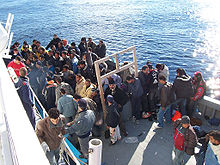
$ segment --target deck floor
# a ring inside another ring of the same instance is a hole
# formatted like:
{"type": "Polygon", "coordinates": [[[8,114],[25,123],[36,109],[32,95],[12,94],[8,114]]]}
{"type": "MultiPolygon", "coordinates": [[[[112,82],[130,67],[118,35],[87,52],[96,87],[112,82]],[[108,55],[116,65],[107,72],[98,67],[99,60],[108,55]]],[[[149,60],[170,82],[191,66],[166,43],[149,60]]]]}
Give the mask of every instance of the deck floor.
{"type": "MultiPolygon", "coordinates": [[[[102,136],[101,140],[103,141],[103,153],[102,151],[103,157],[103,165],[172,165],[172,157],[173,139],[172,124],[165,124],[164,128],[160,129],[154,129],[157,124],[156,122],[151,122],[145,119],[141,119],[139,125],[138,125],[130,121],[126,123],[127,130],[129,134],[128,137],[138,137],[139,142],[132,144],[125,143],[124,137],[113,146],[109,146],[109,139],[104,139],[102,136]]],[[[207,125],[206,121],[203,121],[202,129],[208,131],[212,129],[216,129],[218,127],[211,127],[207,125]]],[[[188,165],[195,165],[196,161],[194,155],[185,163],[188,165]]]]}

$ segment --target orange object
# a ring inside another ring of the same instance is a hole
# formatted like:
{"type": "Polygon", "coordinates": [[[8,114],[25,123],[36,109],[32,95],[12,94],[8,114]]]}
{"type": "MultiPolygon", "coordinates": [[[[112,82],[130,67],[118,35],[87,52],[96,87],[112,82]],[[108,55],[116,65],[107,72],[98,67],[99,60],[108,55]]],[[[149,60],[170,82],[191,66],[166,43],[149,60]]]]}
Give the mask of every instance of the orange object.
{"type": "Polygon", "coordinates": [[[173,118],[172,116],[172,121],[175,122],[176,120],[181,118],[181,113],[178,111],[177,110],[174,114],[173,118]]]}

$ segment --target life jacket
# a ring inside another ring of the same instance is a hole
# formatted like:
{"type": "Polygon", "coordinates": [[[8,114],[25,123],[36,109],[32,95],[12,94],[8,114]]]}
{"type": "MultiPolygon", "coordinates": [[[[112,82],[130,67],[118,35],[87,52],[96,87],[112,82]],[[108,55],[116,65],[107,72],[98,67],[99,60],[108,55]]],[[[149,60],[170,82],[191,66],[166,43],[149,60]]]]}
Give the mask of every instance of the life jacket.
{"type": "Polygon", "coordinates": [[[181,151],[184,151],[184,140],[185,142],[183,131],[183,127],[177,127],[177,128],[174,135],[174,144],[175,148],[181,151]]]}

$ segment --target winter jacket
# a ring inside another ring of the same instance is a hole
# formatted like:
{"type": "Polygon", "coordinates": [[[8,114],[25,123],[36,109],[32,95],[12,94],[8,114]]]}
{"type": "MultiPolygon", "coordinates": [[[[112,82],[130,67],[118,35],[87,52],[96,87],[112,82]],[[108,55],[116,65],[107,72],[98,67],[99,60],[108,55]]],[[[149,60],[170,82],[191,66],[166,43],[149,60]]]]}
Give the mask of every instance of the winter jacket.
{"type": "Polygon", "coordinates": [[[171,93],[172,85],[172,84],[168,82],[162,86],[161,90],[160,99],[161,107],[165,107],[169,105],[171,102],[171,98],[172,100],[171,95],[172,91],[171,93]]]}
{"type": "Polygon", "coordinates": [[[140,81],[138,78],[135,78],[135,81],[132,83],[128,84],[128,93],[132,94],[131,95],[131,97],[138,98],[136,97],[141,97],[143,93],[143,89],[140,81]]]}
{"type": "Polygon", "coordinates": [[[202,99],[203,97],[206,93],[206,84],[204,80],[203,79],[197,82],[194,82],[193,86],[194,88],[194,94],[192,100],[195,101],[202,99]]]}
{"type": "Polygon", "coordinates": [[[87,44],[85,44],[81,42],[78,46],[79,50],[80,50],[81,56],[82,58],[83,53],[87,52],[87,44]]]}
{"type": "Polygon", "coordinates": [[[80,77],[82,78],[78,81],[80,82],[76,82],[75,93],[79,95],[81,95],[82,90],[85,84],[85,78],[84,77],[80,77]]]}
{"type": "Polygon", "coordinates": [[[91,131],[95,121],[95,116],[92,110],[85,110],[80,112],[79,112],[74,121],[74,122],[72,126],[65,129],[66,133],[71,133],[69,134],[75,133],[76,133],[76,134],[79,138],[83,138],[88,137],[91,131]]]}
{"type": "Polygon", "coordinates": [[[16,88],[19,96],[23,105],[24,108],[33,127],[35,127],[35,115],[33,109],[34,103],[32,97],[32,93],[30,89],[30,84],[29,86],[28,78],[26,77],[21,77],[20,75],[19,80],[15,85],[16,88]]]}
{"type": "Polygon", "coordinates": [[[182,98],[190,98],[192,95],[193,94],[192,81],[191,77],[187,75],[182,75],[184,76],[179,77],[181,76],[177,76],[175,80],[174,81],[172,89],[172,92],[174,92],[176,96],[177,99],[182,98]]]}
{"type": "Polygon", "coordinates": [[[84,85],[82,91],[81,90],[81,95],[82,97],[86,97],[90,98],[92,93],[92,89],[96,87],[94,86],[96,85],[92,84],[88,87],[85,86],[87,85],[84,85]]]}
{"type": "Polygon", "coordinates": [[[148,73],[147,84],[148,84],[150,89],[154,88],[158,88],[158,72],[155,70],[151,70],[149,74],[148,73]]]}
{"type": "Polygon", "coordinates": [[[60,135],[64,134],[64,127],[65,119],[63,117],[59,117],[60,119],[57,125],[52,124],[49,117],[46,117],[38,122],[36,128],[36,133],[38,138],[40,142],[41,143],[46,142],[50,149],[51,150],[56,150],[59,146],[60,148],[61,140],[62,142],[62,137],[58,135],[60,135]]]}
{"type": "Polygon", "coordinates": [[[85,79],[90,79],[92,82],[93,84],[96,80],[95,79],[95,74],[93,72],[92,68],[90,68],[87,64],[85,67],[80,69],[79,72],[85,79]]]}
{"type": "Polygon", "coordinates": [[[149,91],[149,85],[147,83],[148,79],[148,75],[143,72],[144,71],[139,71],[138,73],[138,77],[141,83],[143,90],[143,94],[147,94],[149,91]]]}
{"type": "Polygon", "coordinates": [[[57,106],[55,105],[56,99],[56,93],[55,95],[56,84],[53,83],[53,81],[52,79],[49,83],[48,81],[48,85],[47,83],[43,91],[43,95],[44,94],[47,105],[46,109],[49,110],[49,109],[57,106]]]}
{"type": "Polygon", "coordinates": [[[120,116],[117,109],[117,103],[113,102],[115,103],[113,103],[109,106],[108,104],[107,109],[107,113],[105,123],[106,121],[107,126],[111,127],[112,128],[116,128],[119,123],[120,116]]]}
{"type": "Polygon", "coordinates": [[[78,109],[78,106],[76,102],[73,98],[74,97],[70,95],[66,95],[66,94],[62,96],[61,96],[58,101],[57,108],[60,112],[62,114],[66,117],[72,117],[74,118],[76,113],[78,109]]]}
{"type": "Polygon", "coordinates": [[[52,45],[55,45],[57,49],[58,43],[62,40],[60,38],[56,38],[56,39],[53,38],[47,46],[46,49],[50,48],[52,45]]]}
{"type": "Polygon", "coordinates": [[[102,46],[98,45],[96,46],[95,53],[101,58],[105,57],[106,53],[106,48],[105,44],[100,45],[102,46]]]}
{"type": "Polygon", "coordinates": [[[116,87],[114,90],[111,90],[108,86],[104,93],[104,95],[105,99],[108,95],[112,95],[116,103],[122,105],[120,106],[124,106],[128,101],[128,99],[129,99],[127,94],[121,89],[117,86],[116,87]]]}
{"type": "MultiPolygon", "coordinates": [[[[187,127],[183,133],[184,135],[184,151],[187,153],[185,154],[192,155],[194,154],[194,150],[198,142],[198,140],[194,130],[193,129],[191,125],[188,128],[187,127]]],[[[175,121],[174,124],[173,130],[175,135],[176,135],[176,129],[178,128],[180,130],[182,126],[181,125],[181,119],[179,119],[175,121]]],[[[175,140],[175,137],[174,138],[175,140]]]]}

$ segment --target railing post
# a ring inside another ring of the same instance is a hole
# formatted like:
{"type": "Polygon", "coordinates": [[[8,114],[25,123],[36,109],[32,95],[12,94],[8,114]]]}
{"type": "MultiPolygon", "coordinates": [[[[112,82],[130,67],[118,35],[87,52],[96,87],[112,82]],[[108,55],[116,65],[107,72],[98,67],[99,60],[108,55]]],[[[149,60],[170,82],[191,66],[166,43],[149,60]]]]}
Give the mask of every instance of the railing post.
{"type": "Polygon", "coordinates": [[[135,76],[136,78],[138,75],[137,63],[136,52],[136,48],[134,45],[133,50],[133,60],[134,64],[135,76]]]}

